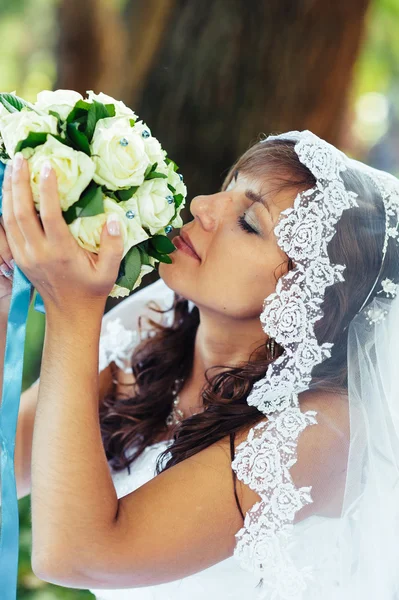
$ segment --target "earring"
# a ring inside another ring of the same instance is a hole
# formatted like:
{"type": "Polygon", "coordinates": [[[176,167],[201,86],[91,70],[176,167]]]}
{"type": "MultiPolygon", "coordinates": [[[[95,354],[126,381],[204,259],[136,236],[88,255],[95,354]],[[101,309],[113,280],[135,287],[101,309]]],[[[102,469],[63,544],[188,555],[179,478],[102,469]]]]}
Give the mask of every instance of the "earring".
{"type": "Polygon", "coordinates": [[[269,338],[266,344],[266,346],[270,353],[272,359],[276,358],[275,357],[275,341],[273,338],[269,338]]]}

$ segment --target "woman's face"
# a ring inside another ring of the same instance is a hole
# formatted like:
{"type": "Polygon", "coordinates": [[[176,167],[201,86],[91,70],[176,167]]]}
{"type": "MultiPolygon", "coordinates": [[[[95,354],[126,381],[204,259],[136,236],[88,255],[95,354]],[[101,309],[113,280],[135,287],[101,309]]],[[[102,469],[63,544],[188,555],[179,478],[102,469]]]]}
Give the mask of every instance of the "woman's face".
{"type": "Polygon", "coordinates": [[[292,190],[271,194],[271,182],[257,180],[238,171],[225,190],[206,196],[197,196],[191,202],[190,211],[195,218],[182,228],[188,235],[199,258],[193,257],[178,249],[171,253],[172,264],[159,263],[159,273],[166,285],[198,306],[235,319],[250,319],[259,316],[262,311],[264,299],[275,290],[276,279],[286,272],[288,257],[279,247],[273,230],[281,211],[293,205],[295,194],[292,190]]]}

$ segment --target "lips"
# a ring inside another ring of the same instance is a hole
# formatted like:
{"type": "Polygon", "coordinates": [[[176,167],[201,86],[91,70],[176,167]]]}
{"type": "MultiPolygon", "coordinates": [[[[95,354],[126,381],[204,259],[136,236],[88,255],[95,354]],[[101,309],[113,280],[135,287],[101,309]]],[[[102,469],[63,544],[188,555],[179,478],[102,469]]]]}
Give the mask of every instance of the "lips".
{"type": "Polygon", "coordinates": [[[181,229],[179,234],[180,236],[186,244],[190,247],[200,260],[201,260],[199,255],[197,253],[187,233],[182,230],[181,229]]]}

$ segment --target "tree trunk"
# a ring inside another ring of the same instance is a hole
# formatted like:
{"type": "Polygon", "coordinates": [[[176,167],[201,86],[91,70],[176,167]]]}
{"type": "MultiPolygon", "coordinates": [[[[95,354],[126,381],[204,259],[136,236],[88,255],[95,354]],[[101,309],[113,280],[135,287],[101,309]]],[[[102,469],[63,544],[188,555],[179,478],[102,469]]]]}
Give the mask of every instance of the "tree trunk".
{"type": "Polygon", "coordinates": [[[187,0],[128,0],[124,12],[99,0],[63,0],[60,9],[59,87],[72,88],[84,92],[88,89],[101,90],[125,101],[144,119],[182,169],[190,195],[213,192],[220,187],[224,174],[234,161],[260,134],[307,128],[334,144],[339,145],[354,63],[357,57],[364,28],[364,16],[370,0],[353,0],[349,2],[325,0],[205,0],[198,2],[187,0]]]}
{"type": "MultiPolygon", "coordinates": [[[[369,0],[222,0],[127,0],[124,11],[120,12],[116,5],[95,0],[63,0],[60,7],[59,86],[84,92],[88,89],[100,90],[126,102],[146,122],[172,158],[179,164],[188,188],[188,202],[194,195],[213,193],[220,188],[224,176],[236,158],[264,133],[309,129],[337,146],[343,138],[344,119],[352,80],[352,71],[360,47],[369,0]]],[[[187,221],[190,217],[187,207],[182,218],[187,221]]],[[[146,284],[154,279],[148,276],[146,284]]]]}

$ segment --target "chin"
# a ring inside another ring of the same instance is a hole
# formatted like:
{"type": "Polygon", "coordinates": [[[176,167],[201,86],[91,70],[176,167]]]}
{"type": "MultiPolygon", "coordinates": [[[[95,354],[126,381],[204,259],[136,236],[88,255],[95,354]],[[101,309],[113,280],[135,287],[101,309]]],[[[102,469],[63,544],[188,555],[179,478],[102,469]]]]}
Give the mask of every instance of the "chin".
{"type": "Polygon", "coordinates": [[[160,277],[169,288],[185,298],[189,299],[186,294],[187,290],[187,285],[184,285],[188,279],[186,276],[183,276],[179,269],[174,268],[175,263],[169,264],[160,262],[158,268],[158,273],[160,277]]]}

